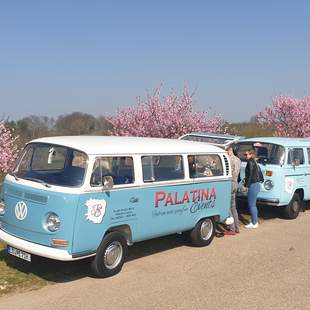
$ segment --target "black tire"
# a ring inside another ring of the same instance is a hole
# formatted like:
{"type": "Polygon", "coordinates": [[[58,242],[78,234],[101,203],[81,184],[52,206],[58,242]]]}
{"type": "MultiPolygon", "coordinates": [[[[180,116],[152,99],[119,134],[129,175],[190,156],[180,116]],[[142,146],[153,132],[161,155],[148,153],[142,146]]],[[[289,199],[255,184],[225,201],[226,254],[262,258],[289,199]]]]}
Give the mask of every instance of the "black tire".
{"type": "Polygon", "coordinates": [[[127,243],[125,237],[121,233],[117,232],[109,232],[103,239],[97,251],[96,255],[92,261],[91,266],[93,273],[98,277],[103,278],[112,276],[120,272],[124,263],[127,253],[128,248],[127,243]]]}
{"type": "Polygon", "coordinates": [[[301,212],[302,206],[301,199],[298,193],[295,193],[292,198],[290,202],[287,206],[284,207],[284,217],[287,219],[296,219],[299,214],[300,210],[301,212]]]}
{"type": "Polygon", "coordinates": [[[195,246],[200,247],[209,245],[212,241],[214,237],[215,233],[215,223],[213,218],[205,218],[200,220],[190,232],[189,236],[190,238],[191,243],[195,246]]]}

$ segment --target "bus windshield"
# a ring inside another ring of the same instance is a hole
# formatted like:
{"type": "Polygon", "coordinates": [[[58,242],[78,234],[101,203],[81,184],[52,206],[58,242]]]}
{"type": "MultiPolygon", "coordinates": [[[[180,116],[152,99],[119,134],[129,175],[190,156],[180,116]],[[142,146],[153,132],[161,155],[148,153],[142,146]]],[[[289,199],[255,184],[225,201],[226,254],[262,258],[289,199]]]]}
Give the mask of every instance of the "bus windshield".
{"type": "Polygon", "coordinates": [[[242,161],[246,161],[245,158],[244,153],[250,149],[254,149],[256,154],[256,156],[258,163],[265,164],[283,165],[284,163],[285,154],[285,150],[283,146],[278,145],[270,143],[250,142],[246,141],[248,142],[240,142],[235,145],[235,150],[237,155],[241,160],[242,161]]]}
{"type": "Polygon", "coordinates": [[[72,187],[76,187],[81,186],[83,182],[88,160],[88,158],[86,154],[77,150],[62,146],[39,143],[33,143],[26,146],[18,160],[15,168],[11,174],[18,180],[19,178],[26,179],[36,182],[41,183],[46,186],[53,185],[72,187]]]}

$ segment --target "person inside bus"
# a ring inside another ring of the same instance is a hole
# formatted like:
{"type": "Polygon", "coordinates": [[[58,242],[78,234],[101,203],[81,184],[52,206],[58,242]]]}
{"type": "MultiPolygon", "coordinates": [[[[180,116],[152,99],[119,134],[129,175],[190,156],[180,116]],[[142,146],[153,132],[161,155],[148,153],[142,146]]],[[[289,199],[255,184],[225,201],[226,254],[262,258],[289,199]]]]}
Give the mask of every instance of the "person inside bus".
{"type": "Polygon", "coordinates": [[[189,156],[188,157],[189,168],[190,176],[191,178],[195,178],[204,177],[209,176],[207,177],[213,176],[213,175],[212,171],[207,162],[208,159],[207,156],[202,156],[204,155],[199,156],[195,156],[191,155],[189,156]]]}
{"type": "Polygon", "coordinates": [[[195,178],[196,176],[196,170],[195,157],[193,155],[189,155],[191,156],[188,156],[188,160],[189,170],[190,178],[195,178]]]}

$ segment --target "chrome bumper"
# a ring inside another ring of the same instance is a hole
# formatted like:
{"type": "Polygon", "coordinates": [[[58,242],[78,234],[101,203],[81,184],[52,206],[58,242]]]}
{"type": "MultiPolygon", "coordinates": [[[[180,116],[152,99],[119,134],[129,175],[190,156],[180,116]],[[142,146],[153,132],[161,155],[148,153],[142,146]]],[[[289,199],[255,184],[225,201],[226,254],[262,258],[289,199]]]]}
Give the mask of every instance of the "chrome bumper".
{"type": "Polygon", "coordinates": [[[65,261],[71,261],[81,259],[86,257],[73,258],[71,254],[69,254],[67,250],[54,248],[41,245],[24,240],[14,236],[0,229],[0,240],[9,245],[16,248],[31,254],[48,258],[56,260],[65,261]]]}

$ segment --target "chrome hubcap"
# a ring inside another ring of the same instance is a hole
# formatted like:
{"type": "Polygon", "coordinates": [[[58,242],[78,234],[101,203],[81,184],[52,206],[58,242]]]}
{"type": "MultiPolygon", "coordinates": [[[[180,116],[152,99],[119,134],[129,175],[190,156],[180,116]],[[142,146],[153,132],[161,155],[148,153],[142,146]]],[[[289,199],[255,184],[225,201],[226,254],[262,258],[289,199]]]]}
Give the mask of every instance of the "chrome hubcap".
{"type": "Polygon", "coordinates": [[[205,219],[202,223],[200,233],[201,233],[201,237],[203,240],[207,240],[212,236],[213,230],[213,223],[211,219],[205,219]]]}
{"type": "Polygon", "coordinates": [[[297,201],[294,201],[292,207],[293,211],[296,212],[299,210],[299,205],[297,201]]]}
{"type": "Polygon", "coordinates": [[[123,254],[123,249],[121,243],[117,241],[114,241],[106,248],[104,256],[104,264],[107,269],[113,269],[118,266],[118,265],[121,261],[123,254]]]}

